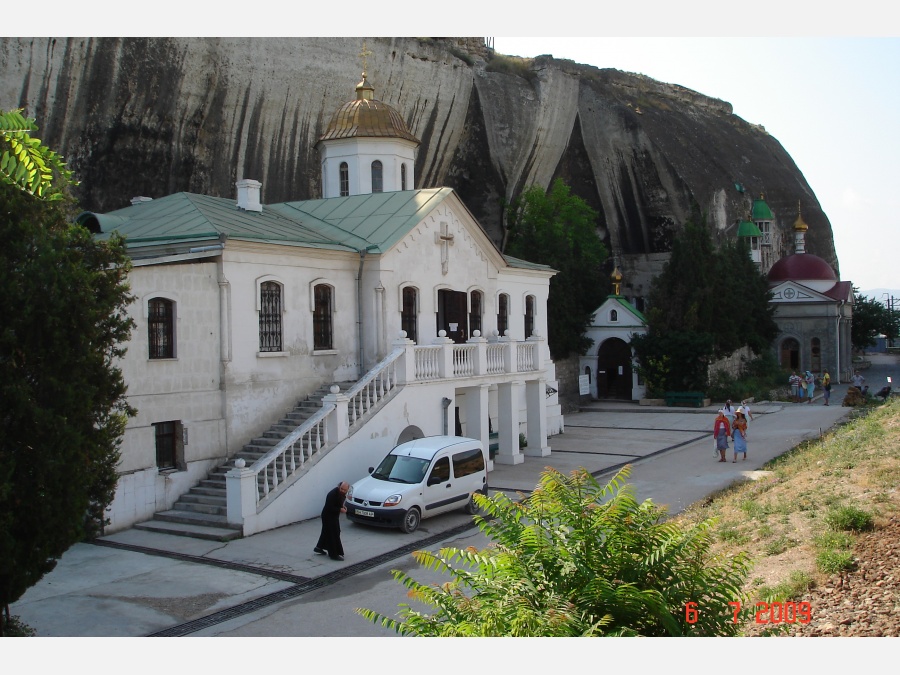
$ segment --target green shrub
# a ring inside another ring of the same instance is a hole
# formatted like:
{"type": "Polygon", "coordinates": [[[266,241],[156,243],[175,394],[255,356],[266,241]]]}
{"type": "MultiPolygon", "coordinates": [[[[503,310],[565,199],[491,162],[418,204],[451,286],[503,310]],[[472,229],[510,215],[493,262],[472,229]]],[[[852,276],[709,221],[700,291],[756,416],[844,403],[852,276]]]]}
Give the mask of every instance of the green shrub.
{"type": "Polygon", "coordinates": [[[854,569],[854,561],[852,553],[847,551],[836,551],[832,549],[827,549],[818,553],[816,557],[816,565],[819,570],[826,574],[834,574],[842,571],[854,569]]]}
{"type": "Polygon", "coordinates": [[[828,512],[825,517],[826,524],[832,529],[836,531],[854,531],[858,532],[873,529],[873,517],[871,513],[852,506],[842,506],[833,509],[828,512]]]}
{"type": "Polygon", "coordinates": [[[757,591],[758,597],[761,601],[772,602],[797,601],[810,589],[814,586],[814,579],[806,572],[799,570],[795,570],[790,573],[788,579],[784,580],[773,586],[761,586],[757,591]]]}
{"type": "Polygon", "coordinates": [[[830,531],[819,535],[814,538],[814,545],[819,549],[850,550],[853,545],[853,538],[844,532],[830,531]]]}
{"type": "Polygon", "coordinates": [[[476,493],[475,500],[485,515],[474,518],[492,544],[484,550],[444,548],[437,554],[419,550],[412,555],[422,567],[448,574],[451,580],[439,585],[419,583],[401,570],[393,570],[393,577],[408,589],[408,597],[431,608],[427,614],[402,604],[399,621],[367,609],[356,609],[359,614],[400,634],[418,636],[569,636],[734,636],[742,629],[727,610],[729,601],[747,602],[743,587],[751,565],[746,553],[726,557],[711,554],[714,520],[688,525],[665,519],[666,510],[649,500],[638,502],[624,480],[629,474],[628,466],[603,487],[583,467],[566,476],[551,468],[543,471],[538,487],[523,501],[517,503],[501,492],[488,497],[476,493]],[[695,623],[688,623],[687,603],[696,603],[695,623]]]}
{"type": "Polygon", "coordinates": [[[769,555],[777,555],[796,545],[792,540],[787,537],[782,535],[766,543],[765,552],[769,555]]]}

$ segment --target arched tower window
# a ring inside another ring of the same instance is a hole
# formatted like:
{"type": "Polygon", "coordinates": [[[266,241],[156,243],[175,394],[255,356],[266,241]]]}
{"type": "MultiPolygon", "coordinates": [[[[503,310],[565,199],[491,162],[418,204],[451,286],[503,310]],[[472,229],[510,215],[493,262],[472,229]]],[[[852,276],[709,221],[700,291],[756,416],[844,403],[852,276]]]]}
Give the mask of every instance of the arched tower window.
{"type": "Polygon", "coordinates": [[[470,335],[473,335],[475,330],[482,331],[483,333],[482,322],[482,299],[483,297],[480,291],[475,290],[470,293],[470,316],[469,321],[470,335]]]}
{"type": "Polygon", "coordinates": [[[340,196],[349,196],[349,170],[347,162],[342,162],[339,167],[339,176],[340,196]]]}
{"type": "Polygon", "coordinates": [[[401,164],[401,190],[407,190],[407,170],[405,162],[404,164],[401,164]]]}
{"type": "Polygon", "coordinates": [[[531,337],[534,331],[535,311],[535,297],[531,295],[527,295],[525,301],[525,338],[531,337]]]}
{"type": "Polygon", "coordinates": [[[371,165],[372,193],[379,193],[383,192],[383,166],[380,160],[374,160],[371,165]]]}
{"type": "Polygon", "coordinates": [[[610,315],[609,318],[610,322],[617,322],[618,320],[618,314],[617,310],[613,309],[610,311],[610,315]]]}
{"type": "Polygon", "coordinates": [[[314,287],[314,308],[313,319],[314,341],[313,350],[333,350],[333,325],[332,314],[333,306],[332,286],[325,284],[319,284],[314,287]]]}

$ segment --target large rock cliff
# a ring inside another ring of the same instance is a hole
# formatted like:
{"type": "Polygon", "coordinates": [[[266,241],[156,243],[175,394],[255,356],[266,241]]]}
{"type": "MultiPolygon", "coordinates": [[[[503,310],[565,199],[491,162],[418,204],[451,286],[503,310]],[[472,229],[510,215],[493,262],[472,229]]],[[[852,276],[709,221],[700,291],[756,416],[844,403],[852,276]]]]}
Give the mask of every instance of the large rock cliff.
{"type": "MultiPolygon", "coordinates": [[[[641,75],[583,65],[546,56],[525,60],[492,53],[479,39],[368,38],[367,71],[378,98],[397,108],[422,142],[416,164],[416,187],[452,186],[499,246],[503,238],[503,205],[532,183],[546,186],[558,176],[600,213],[599,231],[626,274],[626,295],[642,296],[669,249],[674,232],[694,213],[704,212],[720,238],[735,236],[737,220],[746,218],[753,198],[763,194],[777,217],[773,253],[791,252],[791,230],[799,204],[809,228],[806,248],[838,268],[830,224],[804,177],[782,146],[762,128],[734,115],[730,104],[675,85],[664,84],[641,75]]],[[[316,143],[337,106],[352,98],[360,77],[362,40],[353,38],[0,38],[0,109],[21,107],[40,124],[39,137],[66,156],[81,182],[77,193],[85,209],[105,211],[123,207],[135,196],[159,197],[179,190],[233,197],[236,178],[261,179],[265,203],[318,197],[320,180],[316,143]]]]}

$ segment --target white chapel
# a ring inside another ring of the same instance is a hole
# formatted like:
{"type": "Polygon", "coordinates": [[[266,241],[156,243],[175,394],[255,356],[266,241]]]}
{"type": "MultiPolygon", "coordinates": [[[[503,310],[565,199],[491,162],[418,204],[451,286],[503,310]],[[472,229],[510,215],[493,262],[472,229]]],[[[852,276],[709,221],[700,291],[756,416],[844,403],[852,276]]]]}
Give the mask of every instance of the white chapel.
{"type": "Polygon", "coordinates": [[[353,99],[338,109],[320,140],[322,199],[263,204],[261,182],[238,179],[235,200],[188,193],[134,198],[130,206],[107,213],[82,213],[77,220],[103,239],[117,233],[125,237],[132,264],[130,313],[136,325],[121,365],[136,416],[130,420],[123,439],[117,492],[109,511],[108,533],[134,526],[213,539],[240,537],[318,515],[325,492],[341,480],[356,481],[400,441],[446,433],[475,437],[491,448],[492,463],[514,464],[550,453],[549,437],[564,430],[555,369],[546,340],[550,268],[502,255],[451,188],[415,189],[415,159],[419,143],[396,110],[376,99],[364,72],[353,99]]]}

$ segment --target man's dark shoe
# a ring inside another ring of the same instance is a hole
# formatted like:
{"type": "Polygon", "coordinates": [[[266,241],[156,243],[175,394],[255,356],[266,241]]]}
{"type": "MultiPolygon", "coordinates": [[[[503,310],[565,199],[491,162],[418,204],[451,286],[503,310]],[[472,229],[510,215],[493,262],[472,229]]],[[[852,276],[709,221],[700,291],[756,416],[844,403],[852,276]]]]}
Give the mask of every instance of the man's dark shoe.
{"type": "Polygon", "coordinates": [[[317,547],[314,548],[314,553],[321,555],[323,555],[327,554],[327,551],[321,548],[317,547]]]}
{"type": "Polygon", "coordinates": [[[344,557],[343,555],[339,555],[337,556],[330,556],[332,560],[339,561],[344,561],[344,557]]]}

